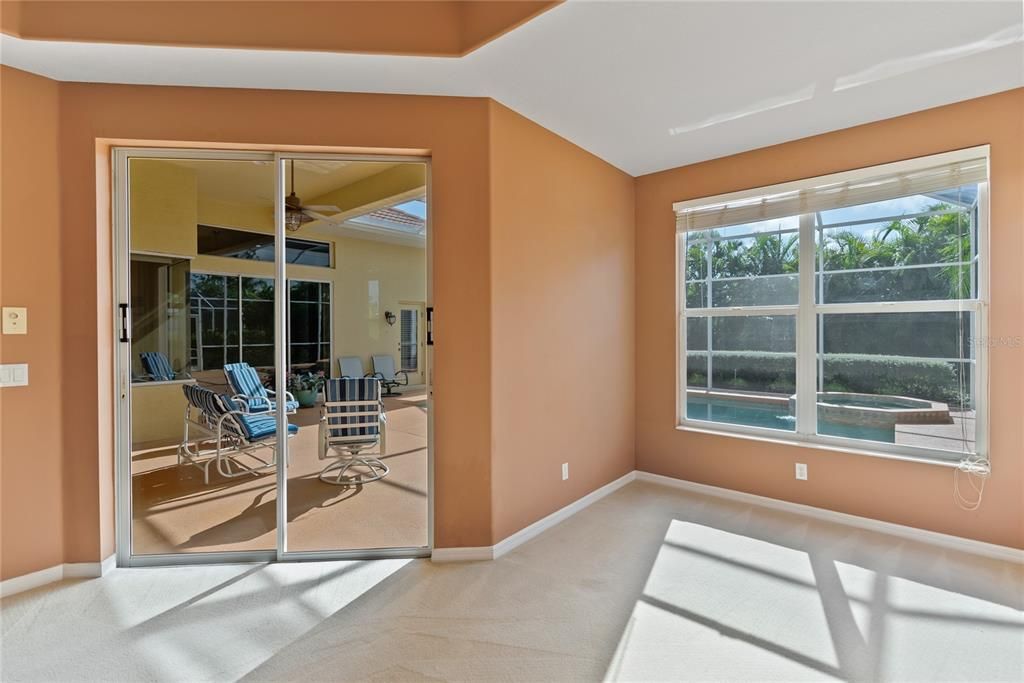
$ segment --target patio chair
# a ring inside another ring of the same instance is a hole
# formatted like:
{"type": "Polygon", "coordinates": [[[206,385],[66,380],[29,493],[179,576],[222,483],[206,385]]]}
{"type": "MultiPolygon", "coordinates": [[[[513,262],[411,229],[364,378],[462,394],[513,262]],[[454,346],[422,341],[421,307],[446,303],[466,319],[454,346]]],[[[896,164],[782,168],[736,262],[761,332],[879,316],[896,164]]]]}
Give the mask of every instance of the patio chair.
{"type": "Polygon", "coordinates": [[[362,359],[357,356],[347,356],[339,358],[340,377],[345,378],[361,378],[369,376],[363,369],[362,359]]]}
{"type": "Polygon", "coordinates": [[[394,356],[386,355],[374,355],[371,357],[373,365],[373,376],[379,379],[384,388],[384,392],[383,396],[388,397],[401,396],[401,393],[394,392],[393,389],[400,386],[407,386],[409,382],[408,374],[403,370],[396,370],[394,356]]]}
{"type": "MultiPolygon", "coordinates": [[[[233,393],[232,399],[246,403],[249,413],[264,412],[273,412],[276,408],[276,392],[265,387],[260,380],[258,373],[247,362],[224,364],[223,369],[227,382],[233,393]]],[[[285,390],[286,411],[290,414],[295,412],[300,405],[292,394],[285,390]]]]}
{"type": "Polygon", "coordinates": [[[178,379],[191,379],[191,377],[187,372],[176,373],[166,355],[161,352],[141,352],[139,356],[145,374],[143,379],[150,381],[172,381],[178,379]]]}
{"type": "MultiPolygon", "coordinates": [[[[233,478],[249,474],[255,476],[277,466],[277,428],[275,416],[265,412],[251,413],[244,403],[195,384],[185,384],[182,388],[187,400],[182,441],[178,449],[178,463],[196,466],[203,471],[204,484],[209,484],[209,472],[212,464],[223,477],[233,478]],[[263,457],[262,450],[270,450],[270,458],[263,457]],[[204,449],[200,445],[213,442],[213,447],[204,449]]],[[[299,432],[297,426],[288,424],[288,438],[299,432]]]]}
{"type": "Polygon", "coordinates": [[[376,455],[383,455],[386,451],[386,419],[381,398],[381,385],[376,377],[360,378],[338,378],[326,380],[325,389],[326,400],[323,405],[319,429],[318,455],[321,460],[336,459],[322,470],[319,476],[322,481],[333,485],[356,486],[381,479],[389,474],[389,467],[380,459],[367,452],[377,447],[376,455]],[[352,467],[357,465],[366,468],[368,472],[353,470],[354,477],[347,479],[342,478],[352,467]]]}

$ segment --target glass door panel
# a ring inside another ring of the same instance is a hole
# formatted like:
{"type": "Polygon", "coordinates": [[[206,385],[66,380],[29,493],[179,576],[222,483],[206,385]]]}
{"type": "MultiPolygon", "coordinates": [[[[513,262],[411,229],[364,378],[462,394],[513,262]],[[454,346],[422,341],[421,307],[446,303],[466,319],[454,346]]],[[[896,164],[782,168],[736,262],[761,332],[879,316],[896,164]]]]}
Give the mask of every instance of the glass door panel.
{"type": "Polygon", "coordinates": [[[270,155],[235,155],[233,160],[214,158],[208,153],[155,154],[127,150],[124,196],[127,258],[126,288],[122,287],[128,342],[122,345],[122,374],[128,374],[128,437],[122,451],[130,511],[130,550],[135,557],[193,554],[273,552],[276,547],[275,440],[264,433],[269,417],[256,414],[262,408],[258,394],[268,385],[274,369],[273,266],[274,225],[273,212],[274,168],[270,155]],[[212,236],[237,233],[248,236],[245,248],[212,236]],[[229,380],[227,370],[235,368],[236,383],[251,380],[243,392],[229,380]],[[260,260],[261,248],[265,256],[268,245],[271,261],[260,260]]]}
{"type": "Polygon", "coordinates": [[[399,548],[422,548],[428,545],[427,400],[420,345],[403,346],[403,336],[421,337],[422,318],[408,319],[409,301],[426,301],[426,165],[422,163],[344,159],[328,156],[312,158],[280,157],[284,176],[286,242],[288,391],[298,407],[287,418],[292,427],[286,476],[286,557],[297,554],[399,548]],[[417,370],[407,371],[414,360],[417,370]]]}

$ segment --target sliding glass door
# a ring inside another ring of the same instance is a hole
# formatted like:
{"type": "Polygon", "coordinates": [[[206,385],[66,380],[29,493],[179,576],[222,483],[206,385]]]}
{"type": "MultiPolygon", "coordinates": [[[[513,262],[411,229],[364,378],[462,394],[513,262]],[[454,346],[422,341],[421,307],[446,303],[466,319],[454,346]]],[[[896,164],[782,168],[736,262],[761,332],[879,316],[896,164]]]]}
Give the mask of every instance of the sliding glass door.
{"type": "Polygon", "coordinates": [[[329,279],[295,255],[285,255],[283,276],[289,283],[286,338],[289,365],[285,383],[296,409],[284,415],[292,429],[287,466],[279,471],[284,535],[283,556],[304,558],[371,551],[410,553],[429,546],[428,390],[425,373],[406,367],[418,351],[408,348],[409,322],[405,300],[426,300],[426,163],[389,159],[359,161],[328,156],[279,156],[279,170],[284,179],[284,238],[329,243],[329,279]]]}
{"type": "Polygon", "coordinates": [[[119,398],[117,417],[118,560],[121,565],[426,554],[430,545],[429,382],[427,346],[410,347],[410,334],[419,335],[424,321],[409,319],[410,301],[427,302],[427,163],[411,158],[318,156],[297,158],[265,152],[119,149],[114,152],[116,275],[115,325],[119,398]]]}

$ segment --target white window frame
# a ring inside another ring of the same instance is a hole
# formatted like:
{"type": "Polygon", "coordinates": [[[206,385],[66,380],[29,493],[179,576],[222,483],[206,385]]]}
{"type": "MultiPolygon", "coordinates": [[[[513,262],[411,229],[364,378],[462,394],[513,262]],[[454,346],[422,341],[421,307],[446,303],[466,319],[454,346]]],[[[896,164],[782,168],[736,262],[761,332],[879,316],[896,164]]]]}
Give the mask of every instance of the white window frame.
{"type": "MultiPolygon", "coordinates": [[[[797,400],[797,428],[794,432],[761,427],[691,419],[686,417],[686,320],[693,317],[712,318],[733,315],[796,315],[796,396],[817,396],[817,315],[851,313],[958,311],[973,313],[972,337],[976,380],[975,457],[988,458],[988,404],[989,400],[987,316],[989,297],[989,185],[992,179],[987,174],[987,180],[978,184],[977,297],[973,300],[843,303],[815,303],[815,265],[814,214],[800,214],[799,296],[797,305],[719,307],[710,312],[705,307],[690,315],[685,305],[686,231],[677,229],[675,237],[676,357],[676,430],[705,433],[955,467],[967,454],[937,449],[817,434],[817,401],[797,400]]],[[[989,145],[966,149],[730,193],[676,202],[672,209],[678,214],[684,210],[816,187],[828,183],[851,182],[983,157],[989,166],[989,145]]]]}

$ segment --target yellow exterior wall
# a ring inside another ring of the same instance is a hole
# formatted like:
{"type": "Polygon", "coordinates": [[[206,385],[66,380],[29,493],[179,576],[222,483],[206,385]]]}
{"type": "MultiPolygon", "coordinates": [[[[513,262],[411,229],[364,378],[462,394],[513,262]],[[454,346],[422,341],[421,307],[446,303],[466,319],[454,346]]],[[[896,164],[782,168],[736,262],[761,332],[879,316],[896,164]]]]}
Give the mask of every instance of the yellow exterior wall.
{"type": "Polygon", "coordinates": [[[134,384],[131,393],[132,423],[132,449],[148,446],[164,446],[178,442],[181,438],[184,417],[185,401],[180,382],[170,383],[134,384]]]}
{"type": "Polygon", "coordinates": [[[158,160],[144,159],[133,159],[130,164],[130,233],[132,250],[186,256],[195,256],[197,248],[195,225],[197,216],[197,182],[195,173],[189,169],[158,160]]]}

